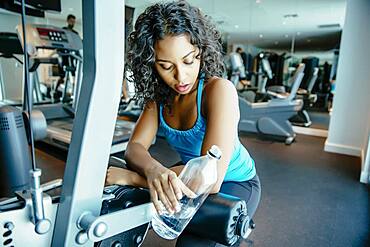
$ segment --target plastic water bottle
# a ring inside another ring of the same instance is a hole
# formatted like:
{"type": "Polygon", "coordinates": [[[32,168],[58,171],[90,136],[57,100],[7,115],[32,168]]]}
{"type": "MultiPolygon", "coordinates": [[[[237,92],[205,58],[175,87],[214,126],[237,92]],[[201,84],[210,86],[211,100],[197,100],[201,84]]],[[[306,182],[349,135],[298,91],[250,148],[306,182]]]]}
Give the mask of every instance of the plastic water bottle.
{"type": "Polygon", "coordinates": [[[179,179],[195,194],[191,197],[184,195],[179,201],[179,207],[173,215],[167,211],[162,204],[162,214],[155,213],[152,221],[152,226],[155,232],[162,238],[170,240],[177,238],[181,233],[190,221],[199,208],[206,199],[217,180],[217,162],[221,157],[221,151],[217,146],[213,145],[208,151],[206,155],[189,160],[179,176],[179,179]]]}

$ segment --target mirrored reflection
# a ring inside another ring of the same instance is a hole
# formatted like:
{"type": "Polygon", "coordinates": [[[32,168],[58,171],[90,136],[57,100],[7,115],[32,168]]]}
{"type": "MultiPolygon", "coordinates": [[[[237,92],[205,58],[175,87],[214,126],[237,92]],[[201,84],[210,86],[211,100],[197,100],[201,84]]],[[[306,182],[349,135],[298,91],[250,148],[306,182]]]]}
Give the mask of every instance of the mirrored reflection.
{"type": "MultiPolygon", "coordinates": [[[[238,0],[230,1],[214,0],[210,1],[188,0],[190,4],[198,7],[211,18],[221,32],[227,70],[224,76],[233,82],[241,95],[252,102],[266,102],[273,97],[269,92],[276,93],[282,96],[290,94],[295,82],[298,86],[294,97],[304,100],[304,111],[290,121],[295,125],[323,129],[328,129],[331,107],[335,89],[336,70],[340,47],[341,32],[344,23],[345,9],[346,5],[345,0],[322,1],[286,0],[281,1],[265,0],[238,0]],[[297,80],[298,73],[297,69],[301,63],[304,67],[302,74],[303,78],[297,80]]],[[[133,21],[148,6],[157,1],[139,1],[129,0],[125,3],[134,9],[133,21]]]]}
{"type": "MultiPolygon", "coordinates": [[[[0,106],[5,105],[16,106],[23,109],[28,108],[25,100],[26,90],[23,73],[24,65],[23,51],[26,50],[29,57],[29,81],[33,103],[33,111],[39,111],[40,121],[34,124],[47,133],[40,140],[59,148],[67,150],[70,144],[75,114],[80,100],[80,93],[82,86],[83,61],[84,57],[83,48],[82,2],[69,0],[27,1],[26,22],[27,49],[24,48],[23,33],[21,22],[20,6],[12,0],[0,2],[0,106]]],[[[125,149],[134,125],[134,121],[117,120],[111,153],[121,152],[125,149]]],[[[124,90],[120,104],[120,115],[136,119],[141,111],[130,99],[133,95],[124,90]]],[[[126,18],[126,24],[124,28],[122,23],[117,24],[111,23],[116,27],[126,29],[126,36],[132,29],[132,20],[134,9],[127,6],[125,10],[126,18]]],[[[116,83],[120,84],[126,81],[122,80],[116,83]]],[[[129,90],[133,89],[130,84],[129,90]]]]}
{"type": "MultiPolygon", "coordinates": [[[[34,85],[34,100],[35,104],[42,103],[64,101],[69,101],[73,100],[74,94],[77,89],[77,80],[80,79],[82,59],[82,19],[81,1],[63,1],[54,0],[50,1],[28,1],[26,21],[30,32],[37,34],[29,37],[29,44],[30,63],[33,64],[39,63],[39,65],[33,68],[30,76],[34,85]]],[[[18,105],[22,104],[23,94],[23,42],[21,36],[22,29],[21,24],[20,6],[12,1],[1,1],[0,6],[0,81],[1,89],[0,100],[7,104],[18,105]]]]}
{"type": "Polygon", "coordinates": [[[33,124],[38,131],[34,130],[35,141],[42,140],[56,144],[55,146],[67,149],[70,142],[74,116],[76,111],[82,79],[83,48],[82,41],[82,19],[81,1],[65,1],[54,0],[50,1],[27,1],[26,16],[26,25],[24,29],[21,19],[21,7],[13,1],[1,1],[0,7],[0,106],[5,105],[15,106],[19,109],[28,109],[26,83],[24,71],[28,70],[28,83],[30,90],[27,94],[32,96],[32,108],[33,124]],[[28,68],[26,69],[24,50],[28,55],[28,68]],[[25,30],[27,46],[24,46],[23,29],[25,30]]]}
{"type": "MultiPolygon", "coordinates": [[[[296,69],[301,62],[305,64],[304,75],[298,93],[304,93],[305,105],[313,115],[318,114],[318,120],[323,119],[327,116],[321,113],[330,111],[332,99],[335,91],[336,68],[340,49],[340,38],[344,20],[345,8],[345,0],[323,1],[287,0],[282,1],[264,0],[234,0],[230,2],[219,0],[190,0],[189,3],[198,7],[210,17],[221,32],[227,70],[224,76],[233,81],[240,93],[246,93],[253,96],[247,99],[253,101],[266,100],[264,93],[273,89],[278,92],[289,93],[293,85],[296,69]],[[231,58],[236,55],[237,59],[231,58]],[[242,72],[238,71],[242,67],[242,72]]],[[[14,12],[14,6],[9,6],[9,1],[1,1],[0,22],[1,42],[8,45],[1,45],[0,70],[0,101],[18,104],[22,101],[22,88],[23,84],[22,73],[22,47],[15,27],[20,24],[20,15],[14,12]]],[[[40,64],[33,75],[38,87],[35,91],[34,100],[38,102],[73,100],[74,96],[78,92],[75,81],[79,79],[75,72],[78,66],[78,59],[62,56],[50,50],[40,49],[37,54],[42,57],[59,57],[60,62],[56,64],[40,64]]],[[[50,10],[46,11],[32,10],[27,18],[28,23],[60,28],[78,35],[82,39],[82,19],[81,1],[70,1],[64,0],[58,6],[58,1],[46,1],[50,10]],[[67,21],[69,14],[71,18],[67,21]]],[[[157,1],[151,0],[126,0],[126,21],[125,26],[126,36],[133,29],[133,25],[139,14],[148,6],[157,1]]],[[[124,101],[128,102],[135,92],[132,85],[123,80],[124,85],[123,89],[124,101]]],[[[328,122],[328,117],[324,124],[318,123],[317,128],[327,128],[328,122]]],[[[82,50],[74,55],[82,56],[82,50]]]]}

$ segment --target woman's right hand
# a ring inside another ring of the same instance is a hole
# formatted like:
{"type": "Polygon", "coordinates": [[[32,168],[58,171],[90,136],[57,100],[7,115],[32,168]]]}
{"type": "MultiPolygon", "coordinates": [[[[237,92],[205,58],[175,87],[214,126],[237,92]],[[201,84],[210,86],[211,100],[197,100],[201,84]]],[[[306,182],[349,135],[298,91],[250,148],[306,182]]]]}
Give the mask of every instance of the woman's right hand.
{"type": "Polygon", "coordinates": [[[163,209],[163,205],[167,211],[172,214],[179,210],[179,205],[178,201],[182,198],[183,194],[187,195],[187,196],[192,198],[196,196],[191,190],[187,188],[177,176],[176,173],[167,168],[163,166],[158,164],[149,169],[149,170],[146,174],[147,181],[151,196],[152,201],[156,209],[159,214],[163,213],[164,207],[163,209]]]}

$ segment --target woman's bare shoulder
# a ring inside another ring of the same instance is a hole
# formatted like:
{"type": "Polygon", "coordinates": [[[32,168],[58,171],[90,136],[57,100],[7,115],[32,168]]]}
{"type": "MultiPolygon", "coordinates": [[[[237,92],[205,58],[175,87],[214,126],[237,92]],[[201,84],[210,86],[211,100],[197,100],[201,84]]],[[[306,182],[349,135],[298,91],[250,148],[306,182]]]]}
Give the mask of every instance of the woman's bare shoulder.
{"type": "Polygon", "coordinates": [[[232,95],[237,96],[237,92],[235,87],[233,83],[227,79],[214,76],[207,79],[207,82],[205,83],[204,90],[207,96],[221,96],[226,94],[228,95],[232,95]]]}

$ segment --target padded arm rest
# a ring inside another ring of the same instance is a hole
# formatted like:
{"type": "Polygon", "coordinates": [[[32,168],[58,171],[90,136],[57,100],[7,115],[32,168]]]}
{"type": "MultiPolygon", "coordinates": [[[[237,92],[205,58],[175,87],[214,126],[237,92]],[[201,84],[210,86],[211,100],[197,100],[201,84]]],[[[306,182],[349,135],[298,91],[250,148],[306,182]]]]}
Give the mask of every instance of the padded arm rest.
{"type": "MultiPolygon", "coordinates": [[[[246,238],[250,232],[250,223],[252,222],[247,214],[247,210],[245,201],[233,196],[221,193],[209,195],[186,228],[187,231],[192,233],[228,246],[232,245],[241,237],[246,238]]],[[[121,186],[113,185],[105,188],[104,192],[107,196],[113,194],[113,198],[107,197],[102,206],[101,214],[105,214],[114,211],[149,202],[150,200],[149,191],[145,189],[141,189],[130,186],[121,186]]]]}
{"type": "Polygon", "coordinates": [[[186,229],[189,232],[212,240],[222,244],[230,246],[238,240],[240,236],[245,237],[249,227],[249,217],[247,214],[247,210],[245,201],[233,196],[227,195],[222,193],[218,193],[209,196],[190,222],[186,229]]]}

